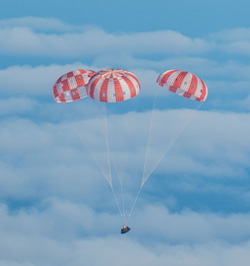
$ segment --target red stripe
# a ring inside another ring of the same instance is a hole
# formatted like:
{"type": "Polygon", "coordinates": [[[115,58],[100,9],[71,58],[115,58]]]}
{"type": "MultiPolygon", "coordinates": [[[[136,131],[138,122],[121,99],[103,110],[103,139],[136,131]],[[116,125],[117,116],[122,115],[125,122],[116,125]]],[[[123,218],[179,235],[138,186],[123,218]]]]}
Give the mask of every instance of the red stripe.
{"type": "Polygon", "coordinates": [[[176,89],[181,87],[183,80],[186,76],[188,72],[184,71],[182,71],[176,78],[173,85],[171,86],[175,88],[176,88],[176,89]]]}
{"type": "Polygon", "coordinates": [[[57,81],[56,84],[60,83],[62,79],[62,75],[57,81]]]}
{"type": "Polygon", "coordinates": [[[203,80],[201,80],[202,84],[202,91],[201,95],[199,99],[202,101],[204,101],[205,98],[207,93],[207,89],[205,83],[204,84],[203,80]]]}
{"type": "Polygon", "coordinates": [[[192,74],[192,77],[190,85],[187,91],[189,94],[194,95],[197,90],[197,86],[198,82],[197,83],[197,78],[196,76],[192,74]]]}
{"type": "Polygon", "coordinates": [[[105,79],[101,86],[100,93],[100,101],[105,102],[107,102],[108,95],[107,94],[108,89],[109,79],[105,79]]]}
{"type": "Polygon", "coordinates": [[[119,80],[118,79],[114,79],[115,94],[116,96],[116,102],[124,101],[124,99],[123,90],[119,80]]]}
{"type": "Polygon", "coordinates": [[[139,91],[140,89],[140,85],[139,81],[136,76],[129,72],[128,71],[129,76],[130,76],[134,79],[135,79],[139,87],[139,91]]]}
{"type": "Polygon", "coordinates": [[[176,87],[170,86],[168,90],[172,92],[176,93],[177,89],[176,87]]]}
{"type": "Polygon", "coordinates": [[[56,84],[53,88],[53,91],[54,97],[57,97],[58,95],[57,87],[56,84]]]}
{"type": "Polygon", "coordinates": [[[88,71],[79,69],[78,71],[82,74],[88,73],[86,72],[88,71]]]}
{"type": "Polygon", "coordinates": [[[127,84],[129,88],[131,97],[132,99],[135,95],[136,97],[136,89],[133,83],[129,78],[125,77],[124,76],[124,80],[127,84]]]}
{"type": "Polygon", "coordinates": [[[159,85],[162,86],[166,84],[168,79],[171,74],[179,70],[172,70],[165,72],[165,73],[161,79],[160,78],[159,85]]]}
{"type": "Polygon", "coordinates": [[[86,93],[89,97],[88,92],[88,84],[86,84],[84,85],[86,93]]]}
{"type": "Polygon", "coordinates": [[[68,74],[67,72],[67,78],[69,78],[74,76],[73,72],[69,72],[68,74]]]}
{"type": "Polygon", "coordinates": [[[190,98],[191,96],[191,94],[187,92],[184,92],[183,97],[190,98]]]}
{"type": "Polygon", "coordinates": [[[60,102],[65,103],[66,101],[64,95],[65,94],[60,94],[59,96],[60,102]]]}

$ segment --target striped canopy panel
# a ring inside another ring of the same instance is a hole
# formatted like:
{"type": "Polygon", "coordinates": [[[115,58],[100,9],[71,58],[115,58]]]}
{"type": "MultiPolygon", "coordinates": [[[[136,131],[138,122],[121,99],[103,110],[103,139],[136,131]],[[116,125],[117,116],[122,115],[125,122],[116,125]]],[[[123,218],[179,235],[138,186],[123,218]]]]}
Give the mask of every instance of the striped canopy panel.
{"type": "Polygon", "coordinates": [[[127,100],[132,98],[136,96],[140,91],[140,84],[136,76],[132,73],[128,71],[119,69],[106,69],[98,72],[91,78],[88,84],[88,93],[91,98],[98,101],[105,102],[119,102],[127,100]]]}
{"type": "Polygon", "coordinates": [[[90,79],[95,73],[94,71],[90,70],[83,70],[79,69],[79,70],[72,71],[65,74],[60,77],[55,83],[53,87],[53,94],[56,102],[60,103],[71,102],[84,98],[88,96],[87,91],[87,85],[90,79]]]}
{"type": "Polygon", "coordinates": [[[175,93],[181,96],[194,100],[203,102],[206,100],[208,92],[206,84],[203,81],[193,74],[189,72],[177,70],[170,70],[160,74],[157,80],[157,82],[160,86],[165,87],[170,91],[175,93]]]}

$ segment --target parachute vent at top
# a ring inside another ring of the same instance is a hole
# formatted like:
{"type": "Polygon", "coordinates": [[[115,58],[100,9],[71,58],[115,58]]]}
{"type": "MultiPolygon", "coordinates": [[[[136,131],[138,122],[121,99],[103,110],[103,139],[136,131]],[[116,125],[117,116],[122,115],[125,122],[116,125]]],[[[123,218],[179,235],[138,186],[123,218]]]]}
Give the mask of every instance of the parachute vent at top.
{"type": "Polygon", "coordinates": [[[132,98],[136,96],[140,91],[140,84],[136,76],[132,73],[128,71],[119,69],[106,69],[98,72],[92,77],[88,84],[88,93],[91,98],[98,101],[105,102],[119,102],[127,100],[132,98]]]}
{"type": "Polygon", "coordinates": [[[55,83],[53,87],[53,94],[56,102],[60,103],[71,102],[78,100],[79,100],[88,96],[87,89],[87,85],[90,79],[95,73],[94,71],[90,70],[84,70],[81,69],[77,70],[71,71],[61,76],[55,83]]]}
{"type": "Polygon", "coordinates": [[[190,72],[178,70],[169,70],[159,75],[157,82],[160,86],[165,87],[170,91],[187,98],[198,101],[203,102],[206,100],[208,92],[207,87],[203,80],[202,80],[190,72]]]}

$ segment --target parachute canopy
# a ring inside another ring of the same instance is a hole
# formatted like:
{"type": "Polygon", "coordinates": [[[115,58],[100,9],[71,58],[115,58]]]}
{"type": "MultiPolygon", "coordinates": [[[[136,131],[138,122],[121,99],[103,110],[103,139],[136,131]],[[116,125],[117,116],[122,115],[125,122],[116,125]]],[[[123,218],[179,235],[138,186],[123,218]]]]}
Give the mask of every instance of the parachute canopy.
{"type": "Polygon", "coordinates": [[[156,82],[160,85],[160,86],[165,87],[170,91],[175,93],[181,96],[194,100],[203,102],[206,100],[208,92],[206,84],[199,78],[190,72],[178,70],[169,70],[160,74],[156,82]]]}
{"type": "Polygon", "coordinates": [[[95,73],[94,71],[90,70],[84,70],[78,69],[80,70],[75,70],[67,73],[61,76],[55,83],[53,87],[53,94],[56,102],[61,103],[70,102],[78,100],[84,98],[88,96],[87,91],[87,85],[90,79],[95,73]]]}
{"type": "Polygon", "coordinates": [[[136,96],[140,91],[140,84],[136,76],[132,73],[128,71],[119,69],[106,69],[98,72],[91,78],[88,84],[88,93],[91,98],[98,101],[105,102],[118,102],[127,100],[132,98],[136,96]]]}

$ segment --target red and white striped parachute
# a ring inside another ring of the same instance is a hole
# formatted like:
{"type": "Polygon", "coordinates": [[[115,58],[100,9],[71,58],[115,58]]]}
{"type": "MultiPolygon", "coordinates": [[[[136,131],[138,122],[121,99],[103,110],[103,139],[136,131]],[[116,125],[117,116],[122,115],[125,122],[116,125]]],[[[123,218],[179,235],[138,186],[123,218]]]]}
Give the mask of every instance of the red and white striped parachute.
{"type": "Polygon", "coordinates": [[[199,78],[190,72],[177,70],[169,70],[159,75],[157,82],[160,86],[165,87],[170,91],[175,93],[181,96],[194,100],[203,102],[206,100],[208,92],[206,84],[199,78]]]}
{"type": "Polygon", "coordinates": [[[98,101],[105,102],[118,102],[127,100],[132,98],[137,95],[140,91],[140,84],[136,76],[132,73],[128,71],[119,69],[106,69],[98,72],[91,78],[88,84],[88,93],[91,98],[98,101]]]}
{"type": "Polygon", "coordinates": [[[56,102],[61,103],[70,102],[78,100],[84,98],[88,96],[87,91],[87,85],[90,79],[95,73],[94,71],[90,70],[83,70],[79,69],[79,70],[72,71],[65,74],[60,77],[55,83],[53,87],[53,94],[56,102]]]}

